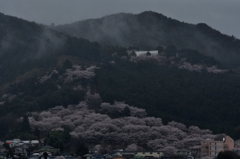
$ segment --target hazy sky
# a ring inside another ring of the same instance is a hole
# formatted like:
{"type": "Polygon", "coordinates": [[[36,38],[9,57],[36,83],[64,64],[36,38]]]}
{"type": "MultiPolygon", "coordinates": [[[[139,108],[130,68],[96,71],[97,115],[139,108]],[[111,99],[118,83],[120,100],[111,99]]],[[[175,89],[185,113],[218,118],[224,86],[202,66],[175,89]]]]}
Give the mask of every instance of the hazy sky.
{"type": "Polygon", "coordinates": [[[220,31],[225,34],[232,35],[240,39],[240,0],[0,0],[0,12],[22,18],[31,21],[48,25],[52,23],[59,24],[64,24],[86,19],[95,18],[99,18],[110,14],[122,12],[129,13],[140,13],[144,11],[155,11],[171,18],[186,22],[195,24],[198,23],[203,22],[220,31]]]}

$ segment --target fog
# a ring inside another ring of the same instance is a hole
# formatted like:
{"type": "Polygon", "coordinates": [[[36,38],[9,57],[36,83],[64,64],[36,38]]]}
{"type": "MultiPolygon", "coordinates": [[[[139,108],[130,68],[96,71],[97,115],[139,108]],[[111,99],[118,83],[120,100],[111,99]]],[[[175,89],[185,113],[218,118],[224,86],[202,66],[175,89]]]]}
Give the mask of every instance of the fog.
{"type": "MultiPolygon", "coordinates": [[[[71,25],[61,25],[54,28],[69,35],[87,39],[93,42],[96,41],[103,45],[116,45],[126,47],[136,47],[142,50],[148,50],[155,49],[159,45],[165,47],[172,44],[176,46],[179,49],[188,48],[198,50],[203,54],[213,57],[225,66],[230,67],[234,66],[239,64],[239,55],[233,46],[228,45],[228,47],[232,47],[232,51],[226,47],[222,47],[222,45],[212,38],[208,37],[208,34],[203,33],[199,28],[203,28],[213,30],[212,28],[205,24],[192,25],[188,23],[183,23],[179,21],[173,20],[161,14],[155,12],[147,11],[140,14],[114,14],[98,19],[85,20],[70,24],[71,25]],[[223,50],[228,49],[228,54],[223,50]]],[[[224,40],[229,42],[235,38],[233,37],[225,37],[224,40]]]]}
{"type": "Polygon", "coordinates": [[[4,14],[16,16],[28,20],[49,25],[53,23],[57,25],[71,23],[77,21],[86,19],[99,18],[111,14],[123,12],[126,13],[132,13],[136,14],[145,11],[151,10],[165,15],[174,19],[194,24],[202,22],[207,24],[216,29],[228,35],[233,35],[238,38],[240,38],[240,28],[239,30],[240,21],[238,21],[238,16],[240,13],[240,1],[232,0],[221,0],[215,1],[203,0],[199,1],[195,0],[156,0],[123,0],[119,1],[113,0],[73,0],[69,1],[65,0],[26,0],[0,0],[0,12],[4,13],[4,14]]]}

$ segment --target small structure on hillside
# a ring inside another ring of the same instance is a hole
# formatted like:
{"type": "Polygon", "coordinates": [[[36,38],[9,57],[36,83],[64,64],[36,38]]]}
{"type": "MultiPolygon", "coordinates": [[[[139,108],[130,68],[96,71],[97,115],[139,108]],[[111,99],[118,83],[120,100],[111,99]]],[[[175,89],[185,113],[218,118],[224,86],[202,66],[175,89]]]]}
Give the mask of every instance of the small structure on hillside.
{"type": "Polygon", "coordinates": [[[129,56],[130,55],[133,55],[135,52],[135,56],[139,56],[146,55],[144,56],[151,55],[158,55],[158,50],[144,51],[140,51],[130,50],[132,51],[128,51],[129,56]]]}
{"type": "Polygon", "coordinates": [[[48,155],[53,155],[60,154],[60,149],[57,149],[53,147],[49,146],[45,146],[41,147],[38,151],[33,151],[35,152],[39,152],[41,154],[45,152],[49,152],[50,154],[48,155]]]}

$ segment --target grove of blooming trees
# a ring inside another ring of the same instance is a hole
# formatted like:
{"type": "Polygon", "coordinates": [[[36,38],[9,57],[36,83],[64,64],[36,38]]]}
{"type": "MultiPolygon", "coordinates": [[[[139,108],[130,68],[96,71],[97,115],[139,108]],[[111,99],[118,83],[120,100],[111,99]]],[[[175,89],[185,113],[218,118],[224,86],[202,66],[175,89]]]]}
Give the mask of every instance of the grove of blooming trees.
{"type": "Polygon", "coordinates": [[[186,127],[184,124],[175,122],[174,121],[170,122],[166,125],[163,125],[161,118],[147,117],[145,110],[130,106],[122,102],[116,102],[112,105],[108,103],[101,103],[98,110],[89,109],[86,102],[81,102],[76,105],[69,105],[68,107],[58,106],[39,113],[35,112],[31,113],[29,117],[29,121],[32,130],[38,128],[41,132],[46,133],[52,130],[59,130],[63,127],[68,127],[71,131],[70,133],[73,138],[78,138],[90,143],[100,144],[98,143],[121,145],[127,147],[127,150],[132,150],[137,149],[137,146],[141,146],[153,150],[160,150],[165,149],[170,151],[179,148],[187,147],[200,144],[201,141],[208,138],[215,138],[216,136],[209,130],[202,130],[195,126],[186,127]],[[111,118],[106,114],[111,113],[117,114],[117,112],[121,113],[127,106],[130,110],[130,116],[125,116],[117,118],[111,118]]]}

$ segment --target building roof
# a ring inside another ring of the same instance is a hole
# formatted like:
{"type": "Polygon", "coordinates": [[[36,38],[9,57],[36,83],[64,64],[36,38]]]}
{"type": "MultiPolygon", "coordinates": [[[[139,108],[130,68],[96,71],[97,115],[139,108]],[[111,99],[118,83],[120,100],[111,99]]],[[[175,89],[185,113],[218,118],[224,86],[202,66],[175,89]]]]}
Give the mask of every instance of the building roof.
{"type": "Polygon", "coordinates": [[[236,144],[240,144],[240,139],[237,140],[233,142],[236,144]]]}
{"type": "Polygon", "coordinates": [[[34,144],[38,144],[40,142],[37,140],[31,140],[31,143],[34,144]]]}
{"type": "Polygon", "coordinates": [[[117,154],[117,152],[125,154],[126,153],[142,153],[155,152],[165,152],[163,151],[116,151],[117,154]]]}
{"type": "Polygon", "coordinates": [[[54,147],[47,145],[42,147],[40,148],[42,149],[54,149],[54,147]]]}
{"type": "Polygon", "coordinates": [[[150,51],[134,51],[136,54],[138,56],[142,54],[146,54],[148,52],[152,54],[158,54],[158,50],[154,50],[150,51]]]}
{"type": "Polygon", "coordinates": [[[12,142],[17,143],[22,141],[19,139],[13,139],[12,142]]]}
{"type": "Polygon", "coordinates": [[[88,154],[84,155],[84,157],[93,157],[95,155],[91,154],[88,154]]]}
{"type": "Polygon", "coordinates": [[[26,144],[29,144],[31,142],[28,140],[23,140],[22,142],[26,144]]]}

